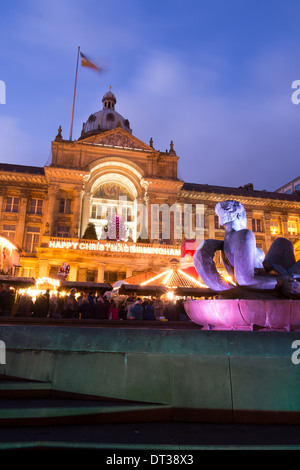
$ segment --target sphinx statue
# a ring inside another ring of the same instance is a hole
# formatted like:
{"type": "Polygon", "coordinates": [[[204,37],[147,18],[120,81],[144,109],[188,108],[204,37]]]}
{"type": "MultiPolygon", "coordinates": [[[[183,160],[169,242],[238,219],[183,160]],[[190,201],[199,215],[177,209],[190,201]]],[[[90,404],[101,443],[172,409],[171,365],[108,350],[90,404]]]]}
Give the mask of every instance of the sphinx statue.
{"type": "Polygon", "coordinates": [[[215,210],[219,218],[219,223],[225,227],[225,233],[224,240],[207,239],[202,242],[197,249],[194,256],[194,264],[197,271],[203,281],[211,290],[222,293],[225,297],[234,298],[234,293],[238,291],[239,298],[252,292],[252,297],[267,298],[271,295],[281,298],[289,298],[300,299],[300,260],[296,262],[293,244],[287,239],[282,237],[276,238],[266,255],[261,249],[257,248],[255,236],[253,232],[247,228],[247,221],[245,209],[239,201],[227,200],[217,204],[215,210]],[[221,251],[223,263],[227,273],[232,278],[233,283],[225,280],[219,273],[214,262],[214,257],[217,250],[221,251]]]}

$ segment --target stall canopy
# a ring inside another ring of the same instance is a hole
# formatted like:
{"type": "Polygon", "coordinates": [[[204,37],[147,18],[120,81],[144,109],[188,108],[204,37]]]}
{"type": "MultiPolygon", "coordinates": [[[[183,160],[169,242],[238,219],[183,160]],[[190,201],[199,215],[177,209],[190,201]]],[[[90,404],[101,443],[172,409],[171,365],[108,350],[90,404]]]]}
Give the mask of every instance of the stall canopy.
{"type": "Polygon", "coordinates": [[[180,297],[205,297],[207,298],[212,297],[218,294],[218,293],[207,288],[187,287],[179,287],[174,290],[174,294],[180,297]]]}
{"type": "Polygon", "coordinates": [[[166,294],[169,290],[167,287],[160,285],[162,286],[147,286],[137,285],[123,284],[119,289],[119,294],[122,295],[128,295],[135,294],[138,296],[154,296],[166,294]]]}
{"type": "Polygon", "coordinates": [[[101,294],[102,294],[113,289],[111,285],[108,283],[85,282],[80,282],[64,281],[65,280],[61,281],[60,286],[58,290],[65,291],[69,291],[73,288],[76,288],[77,291],[96,291],[101,294]]]}
{"type": "Polygon", "coordinates": [[[142,282],[141,286],[162,285],[170,289],[174,289],[178,287],[206,288],[206,286],[202,283],[193,277],[187,274],[180,269],[180,262],[175,258],[170,261],[170,265],[169,269],[149,279],[144,282],[142,282]]]}
{"type": "Polygon", "coordinates": [[[0,284],[6,284],[12,287],[17,288],[26,288],[34,286],[36,282],[34,278],[12,276],[0,275],[0,284]]]}

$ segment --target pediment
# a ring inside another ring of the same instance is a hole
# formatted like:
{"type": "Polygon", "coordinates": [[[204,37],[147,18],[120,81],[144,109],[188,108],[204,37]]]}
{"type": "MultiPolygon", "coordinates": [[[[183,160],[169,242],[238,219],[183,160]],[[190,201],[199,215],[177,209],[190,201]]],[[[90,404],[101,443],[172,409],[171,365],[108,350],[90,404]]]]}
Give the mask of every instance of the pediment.
{"type": "Polygon", "coordinates": [[[121,148],[131,150],[140,150],[149,152],[156,152],[154,148],[146,144],[140,140],[130,134],[121,128],[117,128],[112,130],[86,137],[78,141],[85,144],[121,148]]]}

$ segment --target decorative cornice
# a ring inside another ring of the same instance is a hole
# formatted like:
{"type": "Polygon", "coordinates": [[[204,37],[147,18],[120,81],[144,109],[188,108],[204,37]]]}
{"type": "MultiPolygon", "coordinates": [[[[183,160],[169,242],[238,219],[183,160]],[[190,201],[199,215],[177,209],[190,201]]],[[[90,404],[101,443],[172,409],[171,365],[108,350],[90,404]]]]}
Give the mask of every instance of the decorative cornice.
{"type": "Polygon", "coordinates": [[[1,171],[0,174],[0,182],[6,182],[11,183],[15,182],[22,183],[32,183],[42,185],[48,184],[46,179],[45,176],[36,174],[24,173],[1,171]]]}
{"type": "Polygon", "coordinates": [[[82,170],[64,168],[58,167],[45,167],[45,172],[46,178],[48,183],[66,183],[71,184],[82,185],[83,183],[84,177],[88,176],[90,173],[82,170]]]}
{"type": "Polygon", "coordinates": [[[140,151],[149,153],[160,153],[152,147],[146,144],[142,141],[138,139],[121,128],[116,128],[111,130],[89,136],[76,142],[78,144],[89,145],[93,146],[114,148],[116,149],[140,151]]]}
{"type": "Polygon", "coordinates": [[[255,207],[263,209],[268,208],[276,208],[279,210],[289,210],[293,209],[299,211],[300,211],[300,201],[291,201],[276,199],[261,198],[257,196],[255,197],[225,194],[216,193],[196,192],[182,190],[179,194],[179,200],[201,201],[202,204],[206,202],[210,203],[212,202],[217,203],[231,198],[236,200],[240,202],[245,206],[249,205],[255,207]]]}
{"type": "Polygon", "coordinates": [[[142,186],[147,188],[148,191],[151,191],[156,190],[154,191],[168,192],[169,190],[173,190],[180,191],[184,183],[183,181],[177,180],[158,178],[144,178],[142,181],[142,186]]]}

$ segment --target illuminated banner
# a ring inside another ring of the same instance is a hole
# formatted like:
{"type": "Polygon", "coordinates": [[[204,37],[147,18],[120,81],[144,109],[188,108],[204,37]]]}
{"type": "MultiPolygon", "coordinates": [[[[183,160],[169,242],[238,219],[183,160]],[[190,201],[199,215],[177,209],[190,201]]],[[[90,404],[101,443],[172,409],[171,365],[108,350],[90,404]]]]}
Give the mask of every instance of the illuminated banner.
{"type": "Polygon", "coordinates": [[[181,249],[169,247],[170,246],[162,247],[163,246],[158,247],[146,245],[138,244],[131,244],[120,242],[106,242],[102,243],[98,242],[81,242],[61,241],[56,240],[48,242],[48,247],[51,248],[69,250],[79,250],[86,251],[105,252],[118,253],[141,254],[155,255],[176,256],[181,256],[181,249]]]}

